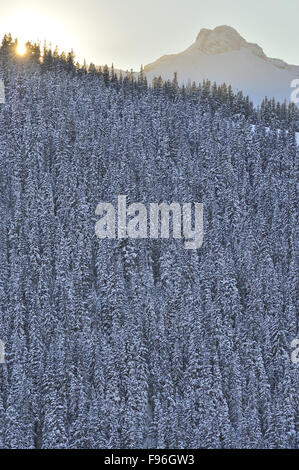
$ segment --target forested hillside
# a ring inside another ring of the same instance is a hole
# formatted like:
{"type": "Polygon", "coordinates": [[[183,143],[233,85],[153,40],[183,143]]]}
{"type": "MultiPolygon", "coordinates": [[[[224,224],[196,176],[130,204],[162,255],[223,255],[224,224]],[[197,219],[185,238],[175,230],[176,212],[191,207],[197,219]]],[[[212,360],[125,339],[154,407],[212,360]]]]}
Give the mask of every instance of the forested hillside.
{"type": "Polygon", "coordinates": [[[228,86],[217,87],[209,83],[180,88],[175,81],[163,83],[158,77],[150,88],[141,72],[135,81],[132,73],[119,78],[106,67],[102,70],[76,66],[72,54],[60,56],[46,48],[41,61],[39,47],[31,44],[30,55],[21,59],[14,55],[14,42],[7,36],[0,51],[0,76],[5,82],[6,101],[0,108],[0,337],[5,345],[5,363],[0,365],[0,448],[298,448],[296,417],[298,406],[298,365],[291,362],[291,341],[298,336],[295,287],[297,271],[295,256],[296,198],[296,173],[298,109],[266,100],[259,111],[241,94],[235,96],[228,86]],[[100,240],[95,236],[96,205],[103,200],[115,204],[120,194],[126,194],[129,202],[202,202],[204,206],[204,242],[200,250],[185,250],[181,240],[100,240]]]}

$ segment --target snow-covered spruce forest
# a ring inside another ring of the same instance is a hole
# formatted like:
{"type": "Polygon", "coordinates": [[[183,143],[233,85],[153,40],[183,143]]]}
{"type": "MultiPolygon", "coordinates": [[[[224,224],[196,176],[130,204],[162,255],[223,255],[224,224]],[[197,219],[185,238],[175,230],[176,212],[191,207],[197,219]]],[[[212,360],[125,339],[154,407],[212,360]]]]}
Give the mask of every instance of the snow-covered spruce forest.
{"type": "Polygon", "coordinates": [[[258,111],[240,93],[236,96],[228,86],[218,87],[207,82],[180,89],[175,80],[164,83],[157,78],[149,88],[141,71],[136,80],[132,74],[117,77],[112,69],[76,66],[72,54],[61,55],[46,48],[41,63],[39,48],[33,44],[26,58],[16,58],[14,42],[6,36],[0,51],[0,72],[5,84],[6,104],[0,104],[0,339],[5,343],[5,363],[0,365],[0,448],[294,448],[299,445],[295,419],[298,408],[298,365],[291,362],[291,341],[297,337],[295,239],[296,212],[295,163],[297,152],[295,136],[299,121],[297,108],[266,100],[258,111]],[[102,201],[115,203],[120,194],[126,194],[129,202],[202,202],[204,206],[204,243],[200,250],[185,250],[181,240],[100,240],[95,236],[96,206],[102,201]]]}

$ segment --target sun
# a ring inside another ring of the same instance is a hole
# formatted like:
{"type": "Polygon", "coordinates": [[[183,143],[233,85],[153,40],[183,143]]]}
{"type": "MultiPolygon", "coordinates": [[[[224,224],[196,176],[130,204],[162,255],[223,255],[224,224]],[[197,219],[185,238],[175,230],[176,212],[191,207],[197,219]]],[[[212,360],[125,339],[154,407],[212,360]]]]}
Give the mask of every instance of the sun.
{"type": "Polygon", "coordinates": [[[27,51],[27,49],[25,45],[23,44],[18,44],[17,49],[17,54],[21,56],[25,55],[27,51]]]}

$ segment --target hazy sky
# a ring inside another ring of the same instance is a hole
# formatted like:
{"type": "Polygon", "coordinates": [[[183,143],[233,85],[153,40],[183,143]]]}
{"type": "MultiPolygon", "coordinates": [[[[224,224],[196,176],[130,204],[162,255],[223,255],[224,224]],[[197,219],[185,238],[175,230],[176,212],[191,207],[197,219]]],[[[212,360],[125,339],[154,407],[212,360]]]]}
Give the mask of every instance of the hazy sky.
{"type": "Polygon", "coordinates": [[[73,47],[80,62],[85,58],[98,65],[114,63],[116,67],[126,69],[139,69],[141,64],[145,65],[166,53],[178,53],[192,44],[201,28],[213,28],[219,25],[225,24],[236,28],[242,36],[249,41],[258,43],[269,56],[283,59],[290,63],[299,64],[299,0],[143,0],[0,0],[0,35],[9,32],[23,40],[47,39],[53,46],[58,45],[65,50],[73,47]]]}

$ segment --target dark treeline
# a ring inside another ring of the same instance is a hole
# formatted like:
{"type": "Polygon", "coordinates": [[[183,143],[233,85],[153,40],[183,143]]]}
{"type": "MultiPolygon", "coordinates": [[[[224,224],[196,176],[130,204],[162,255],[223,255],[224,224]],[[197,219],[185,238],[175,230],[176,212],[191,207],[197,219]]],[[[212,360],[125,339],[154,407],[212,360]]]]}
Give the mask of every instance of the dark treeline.
{"type": "Polygon", "coordinates": [[[23,59],[15,55],[15,43],[7,36],[0,50],[0,70],[5,83],[6,103],[0,105],[0,336],[5,345],[5,363],[0,365],[0,448],[298,448],[297,408],[298,365],[291,362],[291,342],[297,337],[295,232],[296,222],[296,122],[298,114],[294,108],[266,101],[260,110],[255,110],[247,98],[233,94],[229,87],[206,84],[180,88],[175,81],[163,83],[159,78],[149,87],[143,74],[119,76],[112,69],[76,66],[73,54],[60,55],[46,48],[41,59],[39,45],[27,45],[29,52],[23,59]],[[120,194],[126,194],[129,202],[202,202],[204,206],[204,241],[201,250],[185,250],[182,240],[100,240],[95,237],[96,207],[101,200],[115,203],[120,194]]]}
{"type": "Polygon", "coordinates": [[[116,73],[113,66],[96,67],[92,62],[88,67],[86,63],[82,65],[75,62],[75,56],[74,51],[60,53],[57,47],[53,50],[45,43],[42,49],[40,44],[27,41],[26,46],[27,51],[24,57],[19,57],[17,51],[18,39],[13,40],[10,34],[4,36],[0,50],[0,58],[4,69],[7,62],[26,65],[33,64],[45,71],[59,71],[64,70],[74,75],[91,75],[96,76],[108,86],[118,89],[131,90],[137,88],[144,92],[149,85],[159,92],[165,94],[168,99],[175,99],[179,96],[190,96],[194,99],[208,100],[212,113],[220,107],[225,106],[229,115],[243,115],[254,124],[258,122],[270,127],[286,129],[291,125],[295,125],[296,130],[299,131],[299,109],[294,103],[279,103],[273,98],[266,96],[258,110],[254,107],[248,96],[243,96],[243,92],[234,93],[229,84],[218,85],[207,80],[202,83],[193,83],[186,86],[178,86],[176,73],[173,80],[164,82],[161,77],[156,77],[152,84],[148,84],[142,66],[139,74],[133,73],[133,71],[116,73]]]}

